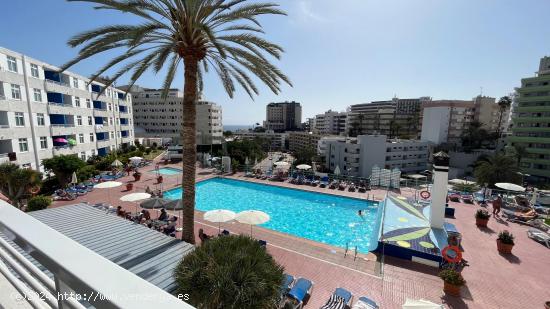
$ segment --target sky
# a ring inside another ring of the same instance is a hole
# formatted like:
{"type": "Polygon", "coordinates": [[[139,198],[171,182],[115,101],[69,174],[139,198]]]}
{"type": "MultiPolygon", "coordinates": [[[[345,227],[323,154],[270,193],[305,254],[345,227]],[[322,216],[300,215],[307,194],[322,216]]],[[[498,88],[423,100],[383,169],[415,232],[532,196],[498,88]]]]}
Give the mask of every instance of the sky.
{"type": "MultiPolygon", "coordinates": [[[[533,76],[537,69],[540,57],[550,54],[550,28],[547,24],[550,1],[545,0],[340,0],[270,0],[280,4],[289,16],[271,16],[260,19],[266,32],[266,38],[284,47],[285,53],[280,61],[273,60],[292,80],[293,87],[283,86],[281,94],[275,96],[267,87],[259,86],[260,95],[252,99],[240,88],[232,100],[228,97],[216,76],[210,75],[205,78],[204,98],[222,105],[224,125],[248,125],[265,120],[265,107],[266,103],[290,100],[301,102],[303,107],[303,120],[328,110],[344,111],[349,105],[394,98],[410,98],[429,96],[435,99],[470,99],[480,94],[498,98],[508,94],[519,85],[521,78],[533,76]]],[[[78,50],[67,46],[66,42],[73,35],[95,27],[112,24],[137,24],[140,20],[129,15],[94,9],[90,4],[57,0],[17,0],[5,4],[0,24],[0,46],[16,51],[55,65],[61,65],[76,55],[78,50]]],[[[88,77],[115,54],[105,53],[74,66],[69,70],[88,77]]],[[[137,83],[143,87],[160,88],[164,77],[148,71],[137,83]]],[[[183,88],[183,68],[172,86],[183,88]]],[[[129,80],[126,75],[116,84],[123,85],[129,80]]]]}

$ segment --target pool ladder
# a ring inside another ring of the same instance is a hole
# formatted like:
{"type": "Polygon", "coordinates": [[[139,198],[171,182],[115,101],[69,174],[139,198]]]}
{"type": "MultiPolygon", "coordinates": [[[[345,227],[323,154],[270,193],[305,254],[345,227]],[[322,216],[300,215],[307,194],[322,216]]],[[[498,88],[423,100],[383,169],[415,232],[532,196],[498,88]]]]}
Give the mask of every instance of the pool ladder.
{"type": "MultiPolygon", "coordinates": [[[[347,257],[347,254],[349,250],[349,242],[346,242],[346,246],[345,250],[344,257],[347,257]]],[[[358,252],[357,247],[356,245],[354,248],[354,261],[356,260],[358,252]]]]}

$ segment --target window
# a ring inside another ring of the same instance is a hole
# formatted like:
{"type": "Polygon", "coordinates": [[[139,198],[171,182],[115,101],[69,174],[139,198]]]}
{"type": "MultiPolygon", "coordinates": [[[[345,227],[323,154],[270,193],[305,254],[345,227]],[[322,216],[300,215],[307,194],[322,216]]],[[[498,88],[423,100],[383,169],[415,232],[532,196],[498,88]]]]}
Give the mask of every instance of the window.
{"type": "Polygon", "coordinates": [[[88,125],[91,125],[89,126],[93,125],[93,118],[90,116],[88,116],[88,125]]]}
{"type": "Polygon", "coordinates": [[[30,66],[31,72],[31,76],[37,78],[39,78],[39,73],[38,66],[35,64],[31,64],[30,66]]]}
{"type": "Polygon", "coordinates": [[[43,113],[37,113],[37,125],[40,126],[45,126],[45,118],[43,113]]]}
{"type": "Polygon", "coordinates": [[[84,143],[84,134],[79,134],[79,143],[82,143],[80,144],[84,143]]]}
{"type": "Polygon", "coordinates": [[[91,108],[91,103],[90,99],[86,99],[86,106],[87,108],[91,108]]]}
{"type": "Polygon", "coordinates": [[[15,84],[11,84],[12,99],[19,100],[21,100],[21,93],[20,86],[15,84]]]}
{"type": "Polygon", "coordinates": [[[24,114],[21,112],[16,112],[15,114],[16,126],[24,126],[25,124],[24,118],[24,114]]]}
{"type": "Polygon", "coordinates": [[[75,105],[76,107],[80,107],[80,98],[79,97],[75,97],[75,105]]]}
{"type": "Polygon", "coordinates": [[[90,142],[94,142],[94,133],[91,133],[89,134],[90,142]]]}
{"type": "Polygon", "coordinates": [[[85,152],[81,152],[80,154],[80,158],[84,161],[86,161],[86,153],[85,152]]]}
{"type": "Polygon", "coordinates": [[[47,137],[43,136],[44,137],[40,137],[40,145],[41,149],[47,149],[48,147],[47,141],[47,137]]]}
{"type": "Polygon", "coordinates": [[[13,72],[17,72],[17,63],[16,58],[11,56],[7,56],[8,70],[13,72]]]}
{"type": "Polygon", "coordinates": [[[78,88],[79,86],[79,82],[77,78],[73,78],[73,86],[74,88],[78,88]]]}
{"type": "Polygon", "coordinates": [[[28,143],[27,138],[20,138],[18,139],[19,147],[20,152],[27,152],[28,150],[28,143]]]}
{"type": "Polygon", "coordinates": [[[114,139],[115,135],[114,137],[114,133],[112,130],[110,133],[110,139],[114,139]]]}
{"type": "Polygon", "coordinates": [[[33,90],[34,94],[34,101],[37,102],[42,102],[42,98],[41,91],[42,90],[34,88],[33,90]]]}
{"type": "Polygon", "coordinates": [[[77,116],[77,124],[78,126],[82,126],[82,116],[77,116]]]}
{"type": "Polygon", "coordinates": [[[110,102],[108,105],[108,110],[111,111],[112,109],[112,105],[110,102]]]}

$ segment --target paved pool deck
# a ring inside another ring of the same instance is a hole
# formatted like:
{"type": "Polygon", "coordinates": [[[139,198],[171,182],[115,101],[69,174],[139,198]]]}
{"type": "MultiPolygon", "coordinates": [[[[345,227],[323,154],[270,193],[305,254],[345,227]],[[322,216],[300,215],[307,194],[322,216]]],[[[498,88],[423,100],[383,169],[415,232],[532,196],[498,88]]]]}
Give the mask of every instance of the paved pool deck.
{"type": "MultiPolygon", "coordinates": [[[[475,224],[474,215],[478,205],[451,202],[450,206],[456,208],[455,218],[447,220],[456,226],[463,236],[464,257],[471,264],[462,272],[467,282],[460,298],[447,296],[442,293],[442,282],[437,276],[437,270],[431,267],[399,259],[372,254],[360,255],[354,261],[353,254],[344,257],[344,250],[258,227],[254,228],[254,237],[268,240],[268,250],[274,257],[276,261],[285,267],[285,271],[295,276],[308,278],[315,283],[312,295],[304,308],[320,308],[336,287],[343,287],[351,291],[356,299],[361,296],[367,296],[378,302],[381,308],[400,308],[407,298],[422,298],[445,304],[449,308],[544,308],[544,302],[550,300],[550,249],[528,238],[526,232],[528,227],[491,218],[487,229],[478,229],[475,224]],[[511,256],[500,255],[496,249],[496,234],[503,229],[509,229],[516,237],[516,245],[511,256]]],[[[115,206],[120,205],[128,211],[136,211],[136,203],[119,202],[119,198],[127,193],[123,187],[107,190],[97,189],[75,201],[56,201],[52,207],[58,207],[84,201],[91,203],[108,202],[115,206]]],[[[245,178],[241,173],[228,177],[244,180],[358,198],[382,200],[386,194],[385,190],[373,190],[366,193],[349,192],[245,178]]],[[[154,173],[144,173],[155,168],[150,166],[142,169],[143,178],[135,184],[133,192],[143,192],[147,186],[153,189],[157,186],[154,173]]],[[[217,234],[217,226],[202,220],[201,212],[197,211],[195,229],[204,228],[208,234],[217,234]]],[[[163,191],[180,185],[180,175],[164,177],[163,191]]],[[[227,226],[232,232],[250,234],[250,226],[230,222],[227,226]]],[[[218,177],[209,170],[198,169],[197,176],[198,181],[218,177]]],[[[414,189],[404,187],[398,194],[409,197],[414,195],[414,189]]],[[[122,182],[132,181],[131,177],[123,177],[122,182]]],[[[170,163],[169,167],[181,167],[170,163]]]]}

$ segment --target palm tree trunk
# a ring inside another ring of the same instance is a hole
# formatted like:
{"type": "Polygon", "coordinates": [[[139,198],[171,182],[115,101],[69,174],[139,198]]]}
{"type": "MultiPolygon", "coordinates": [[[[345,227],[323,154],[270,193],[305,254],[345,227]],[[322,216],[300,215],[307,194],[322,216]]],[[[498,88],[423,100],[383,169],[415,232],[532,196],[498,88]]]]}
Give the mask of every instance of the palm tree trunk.
{"type": "Polygon", "coordinates": [[[181,136],[181,140],[183,144],[183,153],[182,166],[183,170],[182,177],[182,194],[183,210],[182,223],[183,227],[182,236],[183,241],[193,244],[195,243],[194,230],[195,187],[196,175],[196,118],[197,84],[197,77],[198,61],[194,58],[186,58],[184,61],[184,87],[183,110],[183,126],[181,136]]]}

